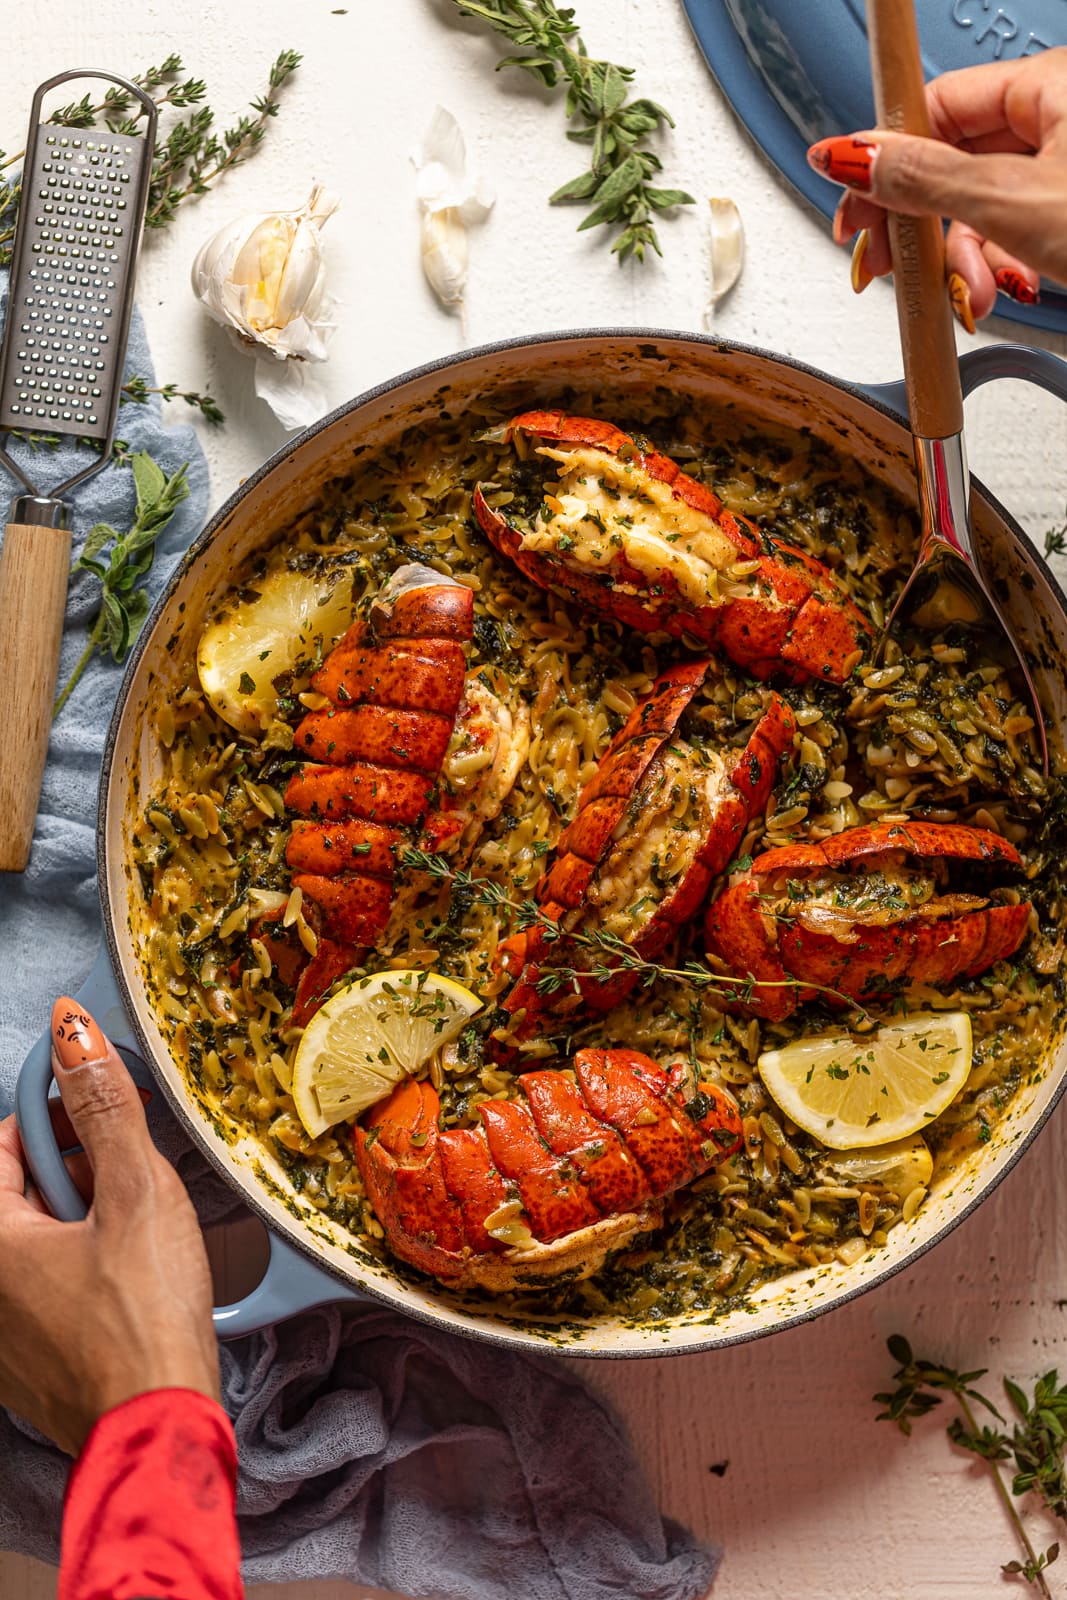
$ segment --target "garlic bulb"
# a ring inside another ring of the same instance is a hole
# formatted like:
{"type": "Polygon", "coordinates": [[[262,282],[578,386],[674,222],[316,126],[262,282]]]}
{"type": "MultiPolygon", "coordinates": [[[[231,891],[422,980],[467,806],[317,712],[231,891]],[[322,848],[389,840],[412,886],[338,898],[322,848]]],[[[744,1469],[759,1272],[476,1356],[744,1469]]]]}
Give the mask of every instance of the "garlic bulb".
{"type": "Polygon", "coordinates": [[[444,308],[462,314],[469,256],[467,224],[484,220],[495,200],[484,184],[467,176],[465,142],[457,121],[448,111],[438,105],[419,150],[411,157],[417,173],[416,193],[422,210],[420,250],[423,270],[429,284],[444,308]]]}
{"type": "Polygon", "coordinates": [[[192,288],[214,320],[226,326],[237,345],[256,354],[255,388],[287,428],[300,427],[315,419],[326,405],[318,386],[308,377],[308,364],[327,360],[326,342],[334,326],[330,318],[335,302],[326,294],[321,229],[340,203],[338,197],[315,183],[306,204],[297,211],[250,215],[225,225],[200,249],[192,268],[192,288]]]}

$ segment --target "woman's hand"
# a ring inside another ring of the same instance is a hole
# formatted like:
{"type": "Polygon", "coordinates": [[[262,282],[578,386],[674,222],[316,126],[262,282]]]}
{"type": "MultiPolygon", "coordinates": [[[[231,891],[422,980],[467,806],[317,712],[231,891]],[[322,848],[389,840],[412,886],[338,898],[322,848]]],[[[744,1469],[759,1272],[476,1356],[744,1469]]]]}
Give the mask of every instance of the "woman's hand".
{"type": "Polygon", "coordinates": [[[76,1456],[93,1424],[104,1412],[139,1393],[163,1387],[192,1388],[218,1400],[219,1377],[209,1268],[196,1216],[180,1179],[151,1143],[139,1095],[120,1057],[85,1010],[66,997],[57,1000],[52,1016],[53,1064],[73,1142],[82,1143],[92,1175],[92,1207],[83,1223],[59,1223],[48,1215],[37,1195],[24,1195],[27,1177],[14,1117],[0,1125],[0,1401],[76,1456]]]}
{"type": "Polygon", "coordinates": [[[892,270],[884,207],[909,215],[936,214],[953,219],[946,238],[946,271],[959,274],[968,286],[973,314],[981,318],[993,309],[997,288],[1023,304],[1037,300],[1041,274],[1067,285],[1067,47],[1029,57],[946,73],[926,86],[932,139],[915,138],[878,129],[818,142],[807,153],[813,167],[848,187],[834,220],[834,237],[841,244],[863,229],[854,258],[853,282],[856,289],[892,270]]]}

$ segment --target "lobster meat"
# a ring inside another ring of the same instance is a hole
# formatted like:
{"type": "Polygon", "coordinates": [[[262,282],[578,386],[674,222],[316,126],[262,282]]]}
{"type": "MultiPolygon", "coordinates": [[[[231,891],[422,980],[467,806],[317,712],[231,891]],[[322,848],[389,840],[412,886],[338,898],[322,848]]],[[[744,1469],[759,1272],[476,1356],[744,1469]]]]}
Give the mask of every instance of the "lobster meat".
{"type": "MultiPolygon", "coordinates": [[[[565,933],[595,928],[619,937],[644,960],[658,956],[675,932],[704,905],[711,882],[732,860],[752,818],[763,810],[774,785],[781,756],[792,745],[796,724],[791,708],[775,693],[743,750],[717,750],[674,736],[679,720],[703,682],[710,663],[706,660],[683,663],[665,671],[613,740],[580,798],[577,815],[560,837],[552,864],[536,894],[545,920],[561,925],[560,938],[537,925],[502,942],[496,959],[518,980],[502,1004],[516,1019],[512,1038],[528,1037],[546,1005],[561,1013],[584,1004],[603,1011],[618,1003],[634,985],[637,974],[623,971],[610,980],[581,977],[549,998],[537,987],[546,969],[563,959],[576,968],[588,959],[565,933]]],[[[609,952],[597,950],[597,959],[610,964],[609,952]]]]}
{"type": "Polygon", "coordinates": [[[948,882],[957,863],[967,876],[1023,866],[1016,849],[994,832],[963,825],[910,821],[905,824],[879,824],[847,830],[817,843],[782,847],[760,854],[744,877],[730,884],[708,908],[705,924],[707,950],[737,976],[755,979],[747,1008],[767,1020],[780,1021],[817,993],[816,985],[856,1000],[875,1001],[901,979],[937,984],[975,975],[1014,953],[1024,938],[1030,913],[1029,903],[998,903],[996,888],[979,893],[955,891],[948,882]]]}
{"type": "Polygon", "coordinates": [[[829,571],[817,560],[761,531],[748,518],[730,513],[710,489],[685,473],[668,457],[642,448],[638,441],[609,422],[557,412],[531,411],[514,417],[503,430],[502,440],[523,446],[529,440],[546,465],[545,481],[536,485],[536,499],[522,493],[522,478],[514,502],[498,510],[489,504],[492,485],[477,485],[474,496],[475,515],[490,541],[536,584],[643,632],[662,632],[720,650],[758,679],[778,674],[797,682],[810,677],[841,684],[869,651],[871,627],[829,571]]]}
{"type": "Polygon", "coordinates": [[[453,1287],[480,1287],[495,1291],[535,1287],[561,1275],[584,1278],[601,1266],[607,1254],[661,1222],[665,1199],[741,1148],[742,1132],[739,1110],[730,1095],[685,1062],[666,1068],[633,1049],[587,1050],[575,1054],[572,1073],[547,1069],[518,1077],[522,1100],[482,1102],[480,1127],[439,1131],[439,1097],[429,1082],[406,1079],[353,1130],[355,1157],[368,1196],[394,1254],[453,1287]]]}
{"type": "Polygon", "coordinates": [[[467,669],[466,649],[473,637],[473,592],[422,565],[402,566],[383,587],[365,615],[356,620],[311,679],[311,686],[327,703],[307,714],[295,730],[294,749],[310,759],[290,777],[284,803],[297,814],[285,852],[293,883],[314,908],[320,932],[317,952],[300,976],[292,1021],[306,1024],[332,982],[382,939],[394,909],[398,854],[413,844],[439,852],[457,849],[471,830],[498,813],[526,754],[529,733],[525,711],[516,715],[467,669]]]}

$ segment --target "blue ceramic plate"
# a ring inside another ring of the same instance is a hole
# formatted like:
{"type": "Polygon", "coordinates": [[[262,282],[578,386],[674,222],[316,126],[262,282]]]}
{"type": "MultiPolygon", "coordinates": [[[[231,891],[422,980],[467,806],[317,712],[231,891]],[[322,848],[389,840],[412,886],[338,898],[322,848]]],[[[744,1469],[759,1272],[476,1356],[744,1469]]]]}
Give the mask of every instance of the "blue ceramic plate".
{"type": "MultiPolygon", "coordinates": [[[[820,138],[873,125],[874,115],[863,0],[683,0],[688,18],[710,68],[729,103],[754,140],[797,191],[830,220],[841,191],[811,170],[806,160],[806,146],[820,138]]],[[[1017,57],[1067,42],[1067,3],[1063,0],[916,0],[927,78],[949,69],[1017,57]]],[[[996,314],[1033,327],[1067,333],[1067,292],[1044,284],[1040,304],[1025,308],[999,295],[996,314]]]]}

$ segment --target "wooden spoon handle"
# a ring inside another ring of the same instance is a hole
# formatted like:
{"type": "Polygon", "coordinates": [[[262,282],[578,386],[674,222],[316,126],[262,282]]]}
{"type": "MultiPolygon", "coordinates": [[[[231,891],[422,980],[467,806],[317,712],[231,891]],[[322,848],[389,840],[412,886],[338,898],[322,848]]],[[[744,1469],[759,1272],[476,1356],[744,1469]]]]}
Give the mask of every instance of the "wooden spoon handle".
{"type": "Polygon", "coordinates": [[[0,741],[0,871],[23,871],[28,861],[47,750],[60,649],[70,562],[71,536],[67,529],[8,523],[0,556],[0,681],[4,698],[4,734],[0,741]]]}
{"type": "MultiPolygon", "coordinates": [[[[963,428],[963,408],[952,315],[945,280],[943,231],[940,217],[910,217],[888,212],[889,231],[910,418],[913,432],[926,438],[946,438],[963,428]]],[[[867,0],[867,19],[878,126],[889,130],[930,137],[913,0],[867,0]]]]}

